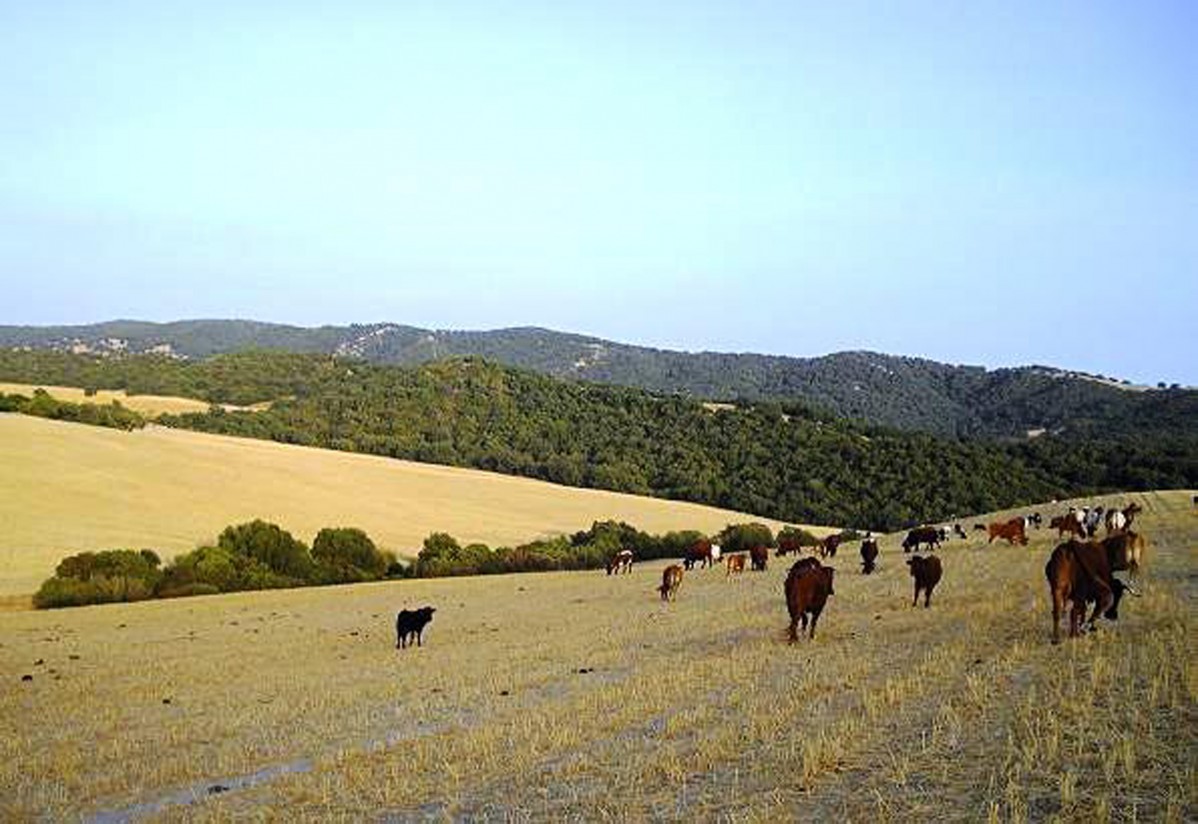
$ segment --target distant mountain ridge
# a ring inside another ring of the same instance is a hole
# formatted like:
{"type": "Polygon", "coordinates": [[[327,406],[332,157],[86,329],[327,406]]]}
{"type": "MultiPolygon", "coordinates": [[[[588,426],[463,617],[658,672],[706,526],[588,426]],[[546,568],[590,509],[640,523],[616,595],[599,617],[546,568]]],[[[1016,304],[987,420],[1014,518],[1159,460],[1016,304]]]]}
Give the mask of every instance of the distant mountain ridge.
{"type": "Polygon", "coordinates": [[[332,354],[382,364],[414,365],[456,356],[476,356],[558,378],[607,383],[716,401],[801,401],[840,416],[903,429],[960,437],[1023,438],[1038,431],[1079,433],[1089,435],[1140,433],[1155,427],[1172,431],[1183,426],[1198,394],[1191,390],[1136,392],[1110,378],[1039,366],[989,370],[978,366],[951,365],[925,359],[856,351],[804,358],[745,353],[685,352],[655,349],[533,327],[478,331],[432,330],[392,323],[358,324],[309,328],[246,320],[193,320],[165,323],[121,320],[82,326],[0,326],[0,347],[29,347],[97,354],[154,353],[186,359],[249,349],[332,354]]]}

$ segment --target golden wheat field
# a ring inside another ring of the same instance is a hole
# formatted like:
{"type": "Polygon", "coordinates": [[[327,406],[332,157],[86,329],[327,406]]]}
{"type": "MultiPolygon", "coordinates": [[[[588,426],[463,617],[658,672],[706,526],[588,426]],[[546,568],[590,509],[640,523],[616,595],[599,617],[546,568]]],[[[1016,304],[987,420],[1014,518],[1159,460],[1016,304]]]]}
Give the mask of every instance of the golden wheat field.
{"type": "Polygon", "coordinates": [[[190,412],[205,412],[210,407],[209,403],[194,399],[169,396],[145,395],[129,395],[123,390],[99,390],[88,396],[82,388],[47,385],[0,382],[0,393],[24,395],[29,398],[36,389],[42,389],[56,399],[73,403],[90,403],[105,405],[116,402],[127,408],[147,416],[154,417],[164,413],[178,414],[190,412]]]}
{"type": "MultiPolygon", "coordinates": [[[[1189,491],[1110,497],[1106,502],[1140,501],[1140,529],[1151,539],[1141,598],[1126,597],[1117,624],[1052,647],[1044,562],[1055,542],[1047,530],[1033,531],[1031,546],[985,545],[983,536],[949,542],[940,552],[946,574],[928,609],[911,607],[911,587],[897,536],[884,536],[878,574],[862,577],[855,545],[835,558],[836,586],[814,640],[787,645],[782,583],[789,563],[772,557],[769,571],[727,578],[723,569],[687,572],[675,603],[663,604],[655,593],[661,562],[612,578],[597,572],[407,581],[0,615],[0,818],[104,821],[270,819],[720,820],[1187,821],[1198,815],[1195,768],[1198,684],[1193,636],[1198,520],[1189,491]],[[438,608],[422,648],[395,650],[395,610],[426,604],[438,608]]],[[[1035,508],[1048,515],[1065,508],[1063,503],[1035,508]]]]}
{"type": "MultiPolygon", "coordinates": [[[[710,507],[595,490],[578,489],[491,473],[150,426],[131,432],[0,413],[0,598],[31,595],[64,556],[85,550],[154,548],[165,558],[214,540],[225,526],[257,518],[275,522],[307,542],[323,527],[353,526],[365,529],[382,548],[413,556],[431,531],[449,532],[461,541],[514,546],[536,539],[588,529],[595,520],[621,519],[653,534],[688,528],[712,532],[751,516],[710,507]]],[[[755,518],[777,529],[778,522],[755,518]]]]}

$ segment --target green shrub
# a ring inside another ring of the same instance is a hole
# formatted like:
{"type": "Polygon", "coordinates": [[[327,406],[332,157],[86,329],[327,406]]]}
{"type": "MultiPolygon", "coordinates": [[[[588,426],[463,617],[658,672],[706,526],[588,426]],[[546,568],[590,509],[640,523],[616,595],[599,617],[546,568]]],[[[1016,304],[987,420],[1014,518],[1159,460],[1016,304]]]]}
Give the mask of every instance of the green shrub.
{"type": "MultiPolygon", "coordinates": [[[[307,546],[277,525],[259,519],[239,525],[227,527],[220,535],[217,545],[238,555],[256,560],[273,574],[273,579],[302,582],[314,579],[315,566],[307,546]]],[[[265,579],[270,577],[263,578],[254,570],[255,577],[265,579]]]]}
{"type": "Polygon", "coordinates": [[[388,561],[363,530],[352,528],[325,528],[319,532],[313,544],[312,557],[319,568],[318,575],[322,583],[342,583],[377,580],[385,574],[389,565],[388,561]]]}

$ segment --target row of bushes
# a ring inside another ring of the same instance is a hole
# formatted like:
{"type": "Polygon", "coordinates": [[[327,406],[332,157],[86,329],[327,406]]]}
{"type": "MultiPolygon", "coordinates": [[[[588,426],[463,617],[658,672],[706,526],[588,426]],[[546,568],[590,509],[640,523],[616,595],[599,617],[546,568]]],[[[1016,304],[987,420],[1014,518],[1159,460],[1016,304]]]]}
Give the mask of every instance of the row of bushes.
{"type": "Polygon", "coordinates": [[[53,398],[43,389],[34,389],[32,397],[16,394],[0,393],[0,412],[13,412],[40,417],[119,429],[128,431],[144,427],[147,421],[141,414],[122,406],[117,400],[105,405],[90,403],[74,403],[53,398]]]}
{"type": "Polygon", "coordinates": [[[68,557],[57,566],[55,575],[44,582],[33,598],[36,608],[49,608],[239,591],[362,582],[407,574],[393,553],[380,551],[366,533],[356,528],[324,528],[318,533],[311,549],[277,525],[257,520],[224,529],[215,546],[205,546],[177,557],[164,567],[154,551],[115,550],[87,552],[68,557]]]}
{"type": "Polygon", "coordinates": [[[463,545],[447,533],[434,533],[427,537],[414,563],[404,567],[393,553],[380,551],[366,533],[356,528],[323,528],[310,548],[277,525],[258,520],[225,528],[215,546],[205,546],[179,556],[164,566],[153,550],[114,550],[82,553],[66,558],[33,597],[38,609],[241,591],[362,582],[401,577],[434,577],[603,568],[620,549],[631,549],[639,560],[681,557],[696,541],[713,540],[727,552],[746,551],[754,546],[812,546],[818,541],[810,532],[787,526],[775,536],[767,525],[757,523],[729,525],[714,537],[689,529],[654,536],[620,521],[595,522],[589,530],[517,546],[493,549],[482,543],[463,545]]]}
{"type": "MultiPolygon", "coordinates": [[[[409,572],[413,577],[437,577],[539,571],[603,568],[620,549],[630,549],[638,560],[683,557],[689,547],[702,540],[709,540],[720,545],[724,552],[744,552],[756,546],[796,548],[800,546],[814,546],[819,540],[808,531],[793,527],[785,527],[775,536],[768,526],[760,523],[731,524],[715,535],[709,537],[696,530],[677,531],[654,536],[621,521],[594,522],[591,528],[568,537],[564,536],[536,541],[513,548],[503,547],[493,549],[482,543],[463,545],[446,533],[435,533],[429,536],[409,572]]],[[[855,531],[842,534],[847,540],[856,537],[855,531]]]]}

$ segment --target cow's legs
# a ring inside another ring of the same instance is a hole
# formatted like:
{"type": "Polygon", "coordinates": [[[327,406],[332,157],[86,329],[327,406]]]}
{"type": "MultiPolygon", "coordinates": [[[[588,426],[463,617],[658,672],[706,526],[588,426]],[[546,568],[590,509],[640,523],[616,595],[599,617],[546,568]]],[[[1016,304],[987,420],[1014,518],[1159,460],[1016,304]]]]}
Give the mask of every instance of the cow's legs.
{"type": "Polygon", "coordinates": [[[809,639],[813,640],[814,638],[816,626],[820,612],[817,610],[812,612],[811,623],[810,628],[809,639]]]}
{"type": "Polygon", "coordinates": [[[925,588],[925,608],[930,608],[930,599],[932,592],[932,587],[925,588]]]}
{"type": "Polygon", "coordinates": [[[1064,598],[1053,588],[1051,592],[1053,603],[1053,614],[1052,641],[1055,645],[1059,643],[1059,626],[1064,604],[1064,598]]]}
{"type": "Polygon", "coordinates": [[[920,590],[918,583],[916,583],[914,593],[912,604],[911,606],[913,607],[917,606],[918,598],[920,590]]]}
{"type": "MultiPolygon", "coordinates": [[[[1095,581],[1099,588],[1097,595],[1096,604],[1088,622],[1089,629],[1092,630],[1096,628],[1096,621],[1099,614],[1104,613],[1110,608],[1114,601],[1114,595],[1112,590],[1100,581],[1095,581]]],[[[1083,603],[1082,612],[1084,617],[1084,605],[1083,603]]]]}
{"type": "Polygon", "coordinates": [[[792,617],[788,630],[788,635],[789,643],[794,644],[797,640],[797,633],[796,628],[798,624],[798,617],[792,617]]]}

